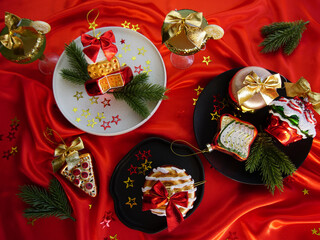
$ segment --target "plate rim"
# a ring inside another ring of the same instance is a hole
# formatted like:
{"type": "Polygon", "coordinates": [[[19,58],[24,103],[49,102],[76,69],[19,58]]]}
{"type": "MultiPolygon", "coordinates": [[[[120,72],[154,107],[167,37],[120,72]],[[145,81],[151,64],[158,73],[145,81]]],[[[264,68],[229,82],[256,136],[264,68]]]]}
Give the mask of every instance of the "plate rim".
{"type": "MultiPolygon", "coordinates": [[[[54,98],[59,110],[66,119],[75,127],[79,129],[84,132],[94,135],[101,136],[115,136],[122,135],[126,133],[130,132],[140,127],[144,124],[153,116],[160,106],[163,100],[163,99],[159,100],[152,110],[148,116],[135,125],[129,128],[117,132],[109,133],[108,132],[104,133],[95,132],[84,129],[78,126],[72,121],[67,118],[68,114],[62,109],[58,106],[61,104],[58,99],[57,86],[57,80],[54,80],[59,77],[58,66],[59,66],[63,56],[65,55],[65,49],[60,55],[55,67],[53,74],[52,81],[52,85],[54,98]]],[[[162,69],[164,74],[163,85],[165,88],[167,85],[167,74],[165,64],[163,59],[157,47],[153,43],[152,41],[142,34],[136,31],[116,26],[109,26],[105,27],[98,28],[95,30],[106,31],[115,29],[123,31],[132,31],[129,33],[137,34],[137,36],[141,37],[151,44],[156,51],[159,58],[162,64],[162,69]]],[[[75,41],[81,38],[81,35],[76,38],[71,41],[75,41]]],[[[92,34],[93,30],[86,32],[86,34],[92,34]]]]}

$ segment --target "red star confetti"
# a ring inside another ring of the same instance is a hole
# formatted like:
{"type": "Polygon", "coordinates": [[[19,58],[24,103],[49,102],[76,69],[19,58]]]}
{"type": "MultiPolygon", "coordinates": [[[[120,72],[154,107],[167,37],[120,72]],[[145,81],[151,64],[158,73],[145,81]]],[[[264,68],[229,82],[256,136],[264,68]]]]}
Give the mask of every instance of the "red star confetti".
{"type": "Polygon", "coordinates": [[[6,137],[11,141],[16,138],[15,136],[15,132],[9,132],[8,136],[6,137]]]}
{"type": "Polygon", "coordinates": [[[130,206],[130,208],[131,208],[136,205],[138,204],[134,201],[136,201],[136,198],[134,198],[128,197],[128,202],[125,203],[125,204],[130,206]]]}
{"type": "Polygon", "coordinates": [[[11,131],[17,131],[19,126],[19,124],[15,124],[17,125],[13,125],[9,126],[11,127],[11,131]]]}
{"type": "Polygon", "coordinates": [[[107,212],[106,210],[105,213],[103,217],[101,222],[99,223],[101,224],[103,229],[106,227],[110,227],[110,223],[113,219],[114,220],[112,216],[112,212],[110,211],[107,212]]]}
{"type": "Polygon", "coordinates": [[[220,113],[223,108],[223,106],[221,105],[214,105],[213,108],[214,106],[214,110],[213,111],[218,113],[219,115],[220,113]]]}
{"type": "Polygon", "coordinates": [[[3,141],[3,134],[0,134],[0,141],[3,141]]]}
{"type": "Polygon", "coordinates": [[[136,73],[140,74],[143,70],[140,64],[138,67],[134,66],[135,70],[134,73],[136,73]]]}
{"type": "Polygon", "coordinates": [[[135,31],[139,30],[140,28],[137,23],[136,25],[132,25],[132,28],[131,29],[135,31]]]}
{"type": "Polygon", "coordinates": [[[119,115],[115,116],[112,116],[112,120],[111,123],[115,123],[117,125],[119,121],[121,121],[121,119],[119,117],[119,115]]]}
{"type": "Polygon", "coordinates": [[[104,106],[104,108],[107,106],[111,106],[110,103],[111,99],[109,99],[103,98],[105,99],[101,102],[104,106]]]}
{"type": "Polygon", "coordinates": [[[206,63],[207,66],[210,62],[212,62],[211,58],[210,60],[210,56],[206,57],[204,55],[203,60],[202,62],[206,63]]]}
{"type": "Polygon", "coordinates": [[[110,125],[110,121],[107,122],[105,121],[104,120],[102,125],[99,125],[104,128],[105,131],[107,128],[111,128],[110,125]]]}
{"type": "Polygon", "coordinates": [[[135,173],[137,173],[137,167],[135,167],[131,164],[130,168],[127,170],[130,172],[130,176],[131,175],[135,173]]]}
{"type": "Polygon", "coordinates": [[[121,24],[123,28],[131,28],[129,27],[131,23],[126,21],[125,22],[121,24]]]}
{"type": "Polygon", "coordinates": [[[216,102],[220,102],[221,100],[221,99],[220,95],[213,95],[213,102],[215,103],[216,102]]]}
{"type": "Polygon", "coordinates": [[[11,156],[10,151],[9,149],[8,151],[4,151],[3,154],[2,158],[6,158],[8,161],[10,157],[11,156]]]}
{"type": "Polygon", "coordinates": [[[151,157],[151,155],[150,150],[146,151],[144,150],[141,155],[142,158],[149,159],[147,158],[151,157]]]}
{"type": "Polygon", "coordinates": [[[123,39],[121,39],[120,43],[123,44],[125,44],[125,40],[123,39]]]}

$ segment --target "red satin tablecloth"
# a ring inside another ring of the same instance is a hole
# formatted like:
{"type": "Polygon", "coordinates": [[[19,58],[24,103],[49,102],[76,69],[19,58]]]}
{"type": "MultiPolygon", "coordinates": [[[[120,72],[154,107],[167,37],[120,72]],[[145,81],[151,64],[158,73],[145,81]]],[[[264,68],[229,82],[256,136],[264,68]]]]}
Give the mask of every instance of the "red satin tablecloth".
{"type": "Polygon", "coordinates": [[[214,169],[203,156],[199,156],[204,166],[206,183],[203,199],[197,210],[170,234],[167,230],[154,234],[149,234],[128,228],[117,217],[114,211],[114,203],[109,191],[110,178],[117,163],[137,144],[148,137],[157,136],[168,140],[183,139],[196,146],[193,124],[194,99],[198,98],[195,89],[206,86],[214,77],[230,69],[245,66],[260,66],[280,73],[294,83],[303,76],[311,83],[313,92],[320,92],[320,53],[319,49],[320,29],[320,2],[316,0],[303,1],[297,0],[235,0],[213,1],[167,0],[162,1],[136,0],[121,1],[117,0],[100,1],[96,0],[83,1],[51,0],[39,1],[12,0],[0,2],[0,27],[4,28],[4,12],[8,11],[21,17],[48,22],[53,29],[46,35],[47,39],[46,53],[62,53],[65,45],[88,30],[86,15],[90,9],[99,9],[100,15],[98,19],[99,27],[110,26],[119,26],[126,21],[139,26],[138,32],[144,35],[153,42],[161,54],[165,63],[167,74],[168,100],[163,101],[155,114],[144,125],[133,131],[119,136],[105,137],[88,134],[76,128],[62,115],[54,99],[52,88],[52,75],[42,75],[38,69],[38,61],[24,65],[15,64],[0,56],[0,155],[2,183],[0,189],[0,239],[49,240],[53,239],[68,240],[93,240],[114,239],[125,240],[148,239],[184,239],[241,240],[320,239],[320,138],[316,135],[309,155],[293,176],[285,179],[283,194],[276,191],[273,196],[264,186],[248,185],[231,180],[214,169]],[[203,13],[209,24],[219,24],[225,31],[224,37],[218,41],[208,41],[206,49],[196,54],[194,63],[188,70],[179,70],[173,67],[170,61],[170,52],[161,42],[161,27],[166,14],[175,9],[192,9],[203,13]],[[86,150],[94,156],[94,163],[99,191],[97,198],[90,198],[75,188],[60,175],[52,173],[51,162],[53,155],[52,145],[43,138],[43,131],[48,127],[54,128],[65,139],[73,139],[79,135],[84,140],[86,150]],[[23,217],[23,210],[28,206],[18,198],[19,186],[26,184],[33,184],[46,187],[54,176],[59,180],[72,204],[76,221],[58,219],[54,217],[39,219],[32,224],[23,217]],[[301,20],[310,21],[298,47],[289,57],[280,52],[272,54],[261,54],[259,45],[263,39],[259,31],[262,26],[281,21],[301,20]],[[107,211],[113,212],[113,219],[110,223],[110,227],[103,228],[100,222],[107,211]],[[212,61],[207,64],[202,60],[209,56],[212,61]]]}

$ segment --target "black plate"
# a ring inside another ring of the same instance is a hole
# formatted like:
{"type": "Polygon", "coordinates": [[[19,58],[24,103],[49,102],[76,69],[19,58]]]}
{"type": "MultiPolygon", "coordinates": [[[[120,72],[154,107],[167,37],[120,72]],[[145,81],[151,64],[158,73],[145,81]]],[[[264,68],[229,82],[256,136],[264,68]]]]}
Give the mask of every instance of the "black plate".
{"type": "MultiPolygon", "coordinates": [[[[196,139],[199,146],[202,150],[206,148],[206,144],[211,143],[217,132],[218,122],[219,121],[211,120],[213,115],[209,114],[214,112],[215,99],[219,99],[218,103],[223,99],[228,99],[228,90],[229,82],[235,74],[235,73],[242,68],[236,68],[225,72],[217,76],[211,81],[209,82],[200,95],[196,104],[194,112],[194,130],[196,139]]],[[[245,161],[243,162],[238,161],[228,154],[217,151],[203,154],[213,167],[226,176],[237,181],[250,184],[263,184],[261,177],[258,171],[251,174],[245,170],[245,161]]],[[[278,148],[288,155],[297,168],[301,165],[306,158],[311,148],[312,144],[313,138],[307,138],[291,144],[286,147],[274,139],[274,142],[278,148]]],[[[251,123],[257,127],[258,131],[265,128],[268,123],[267,119],[269,115],[268,112],[268,107],[256,111],[255,113],[245,113],[238,117],[243,120],[251,123]]],[[[219,115],[224,113],[239,114],[229,104],[224,108],[222,109],[219,115]]],[[[284,88],[278,90],[279,96],[286,96],[284,88]]],[[[282,82],[289,81],[281,75],[282,82]]],[[[273,73],[275,72],[268,70],[273,73]]]]}
{"type": "MultiPolygon", "coordinates": [[[[170,142],[163,139],[153,137],[155,138],[148,138],[137,145],[119,162],[115,169],[111,178],[109,189],[114,201],[115,211],[118,217],[124,224],[130,228],[142,231],[148,233],[155,233],[164,230],[167,226],[165,217],[160,217],[153,214],[149,211],[142,211],[142,190],[145,180],[145,176],[149,174],[152,169],[164,165],[173,165],[177,167],[185,169],[187,173],[191,175],[195,182],[204,181],[204,172],[202,164],[198,156],[180,157],[174,154],[170,148],[170,142]],[[150,151],[150,156],[147,161],[151,161],[152,168],[147,171],[145,175],[133,173],[131,176],[128,170],[131,166],[139,166],[146,160],[138,160],[137,156],[141,156],[139,152],[150,151]],[[129,205],[124,204],[128,201],[128,197],[132,198],[136,198],[137,205],[133,205],[131,209],[129,205]],[[133,187],[126,188],[126,184],[122,182],[125,181],[129,178],[134,180],[133,187]]],[[[193,213],[200,203],[204,192],[204,185],[197,186],[196,196],[197,198],[192,209],[187,212],[185,219],[193,213]]],[[[195,153],[192,149],[185,145],[177,144],[173,144],[174,149],[177,153],[185,155],[195,153]]]]}

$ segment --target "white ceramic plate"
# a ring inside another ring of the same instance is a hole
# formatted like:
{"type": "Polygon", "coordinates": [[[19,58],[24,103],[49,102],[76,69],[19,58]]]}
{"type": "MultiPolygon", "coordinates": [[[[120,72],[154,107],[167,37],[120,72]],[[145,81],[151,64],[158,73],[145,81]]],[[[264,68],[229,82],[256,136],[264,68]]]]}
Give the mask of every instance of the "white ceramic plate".
{"type": "MultiPolygon", "coordinates": [[[[92,97],[87,94],[84,85],[75,84],[61,77],[60,72],[63,68],[69,68],[69,62],[64,51],[60,57],[55,69],[53,77],[53,90],[55,99],[60,110],[65,117],[76,127],[84,131],[95,135],[108,136],[120,135],[131,131],[137,128],[146,122],[156,111],[160,105],[161,101],[154,103],[148,103],[150,114],[147,118],[143,118],[131,109],[124,100],[115,100],[112,94],[107,94],[92,97]]],[[[132,30],[120,27],[104,27],[104,28],[95,29],[96,33],[101,32],[101,34],[109,30],[113,31],[116,41],[115,45],[118,49],[117,57],[121,65],[126,64],[132,69],[134,76],[143,71],[148,72],[150,83],[158,84],[165,87],[166,85],[166,69],[162,57],[157,49],[150,40],[141,34],[132,30]]],[[[104,55],[100,49],[97,61],[104,60],[104,55]]],[[[79,47],[83,48],[79,37],[74,41],[79,47]]],[[[92,30],[86,34],[92,35],[92,30]]],[[[91,64],[91,60],[87,58],[88,63],[91,64]]]]}

